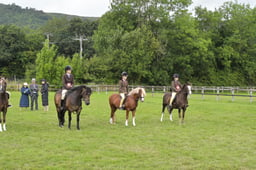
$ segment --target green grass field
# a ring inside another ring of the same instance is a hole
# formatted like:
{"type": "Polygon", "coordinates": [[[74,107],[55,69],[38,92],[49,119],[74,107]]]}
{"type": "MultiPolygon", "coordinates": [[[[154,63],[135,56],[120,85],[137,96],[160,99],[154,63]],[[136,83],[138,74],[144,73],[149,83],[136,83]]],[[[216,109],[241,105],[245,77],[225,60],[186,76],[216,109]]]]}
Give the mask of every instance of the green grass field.
{"type": "MultiPolygon", "coordinates": [[[[20,92],[12,92],[11,99],[11,103],[15,106],[8,110],[7,121],[7,131],[0,133],[1,138],[0,161],[1,169],[233,169],[256,169],[256,101],[250,102],[249,98],[240,97],[236,97],[234,102],[231,101],[231,97],[220,97],[220,101],[216,101],[216,96],[205,96],[204,100],[201,99],[201,95],[192,95],[189,101],[189,107],[186,113],[185,121],[185,125],[179,125],[177,110],[173,112],[173,122],[169,122],[169,116],[166,111],[163,123],[160,122],[161,110],[162,94],[147,95],[144,103],[139,103],[136,116],[136,127],[132,126],[130,114],[129,126],[125,128],[125,111],[116,111],[117,124],[113,125],[109,125],[109,120],[110,110],[108,104],[108,96],[112,93],[93,93],[91,97],[91,105],[87,106],[83,105],[83,109],[81,114],[80,131],[76,130],[76,115],[73,115],[72,126],[71,131],[67,127],[67,113],[65,128],[59,128],[55,108],[53,102],[53,93],[50,94],[50,108],[49,112],[44,112],[41,106],[39,111],[21,110],[18,106],[20,96],[20,92]]],[[[38,102],[42,103],[40,97],[38,102]]]]}

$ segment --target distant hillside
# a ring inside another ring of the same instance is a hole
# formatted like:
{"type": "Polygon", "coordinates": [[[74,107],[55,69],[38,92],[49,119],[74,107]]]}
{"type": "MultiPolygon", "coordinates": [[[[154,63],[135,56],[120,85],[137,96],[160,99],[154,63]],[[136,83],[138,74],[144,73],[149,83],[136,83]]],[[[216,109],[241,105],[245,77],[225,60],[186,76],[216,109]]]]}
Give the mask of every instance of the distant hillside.
{"type": "Polygon", "coordinates": [[[16,5],[16,4],[7,5],[0,3],[0,25],[9,24],[13,24],[22,27],[30,27],[28,28],[36,29],[40,27],[45,24],[48,20],[50,20],[55,17],[59,18],[64,17],[68,19],[72,19],[73,18],[78,17],[84,20],[96,20],[99,18],[95,17],[83,17],[79,16],[62,14],[58,13],[46,13],[42,11],[37,10],[33,8],[21,8],[21,7],[16,5]]]}

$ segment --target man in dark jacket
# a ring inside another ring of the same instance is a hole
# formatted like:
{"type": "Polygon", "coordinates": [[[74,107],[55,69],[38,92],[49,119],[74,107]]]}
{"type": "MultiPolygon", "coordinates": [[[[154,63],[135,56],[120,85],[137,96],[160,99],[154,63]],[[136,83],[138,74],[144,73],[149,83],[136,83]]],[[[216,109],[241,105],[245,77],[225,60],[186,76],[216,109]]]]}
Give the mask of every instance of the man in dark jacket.
{"type": "Polygon", "coordinates": [[[31,110],[32,110],[34,109],[34,105],[35,103],[35,110],[38,110],[38,93],[39,89],[37,84],[36,83],[36,79],[34,78],[32,78],[32,84],[30,85],[30,89],[31,103],[31,110]]]}

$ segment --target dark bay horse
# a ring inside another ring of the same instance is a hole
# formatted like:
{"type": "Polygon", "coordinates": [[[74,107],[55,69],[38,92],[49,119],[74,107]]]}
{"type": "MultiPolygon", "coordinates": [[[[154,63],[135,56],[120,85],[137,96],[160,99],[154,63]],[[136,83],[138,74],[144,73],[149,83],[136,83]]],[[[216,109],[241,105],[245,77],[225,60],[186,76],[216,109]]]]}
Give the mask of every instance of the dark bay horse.
{"type": "Polygon", "coordinates": [[[57,91],[54,98],[56,108],[59,122],[59,126],[62,127],[64,126],[65,118],[65,112],[68,111],[69,115],[69,122],[68,126],[70,130],[71,129],[71,125],[72,115],[71,115],[74,111],[77,115],[77,129],[79,130],[80,128],[79,123],[80,117],[80,113],[82,109],[82,100],[84,101],[86,105],[89,105],[90,103],[90,98],[91,92],[92,94],[91,88],[84,86],[86,85],[82,85],[73,88],[68,91],[64,100],[64,107],[65,108],[61,109],[61,90],[57,91]]]}
{"type": "MultiPolygon", "coordinates": [[[[138,105],[138,102],[139,100],[143,102],[146,95],[145,89],[143,88],[138,87],[129,92],[129,93],[124,101],[125,111],[126,109],[126,117],[125,126],[128,126],[128,122],[129,114],[130,110],[132,113],[133,119],[133,126],[136,126],[135,119],[135,115],[136,109],[138,105]]],[[[119,94],[114,94],[109,97],[109,104],[111,109],[110,120],[110,124],[116,123],[115,122],[115,113],[116,111],[119,107],[120,102],[121,98],[119,94]]]]}
{"type": "Polygon", "coordinates": [[[9,94],[7,92],[6,94],[6,89],[7,85],[6,80],[3,78],[1,78],[0,81],[0,132],[8,130],[6,128],[6,117],[8,105],[8,98],[9,94]],[[2,113],[4,114],[1,114],[2,113]]]}
{"type": "Polygon", "coordinates": [[[175,98],[172,104],[172,106],[169,106],[170,99],[172,94],[169,92],[170,93],[165,93],[163,97],[162,109],[162,113],[160,121],[162,122],[163,121],[164,113],[166,106],[167,106],[169,114],[170,114],[170,120],[173,121],[172,116],[172,110],[174,109],[178,109],[179,116],[180,120],[180,123],[182,123],[184,122],[185,112],[188,106],[188,102],[187,98],[190,93],[191,95],[191,85],[187,84],[186,84],[182,86],[181,91],[180,91],[177,93],[175,98]],[[181,111],[182,109],[182,113],[181,111]]]}

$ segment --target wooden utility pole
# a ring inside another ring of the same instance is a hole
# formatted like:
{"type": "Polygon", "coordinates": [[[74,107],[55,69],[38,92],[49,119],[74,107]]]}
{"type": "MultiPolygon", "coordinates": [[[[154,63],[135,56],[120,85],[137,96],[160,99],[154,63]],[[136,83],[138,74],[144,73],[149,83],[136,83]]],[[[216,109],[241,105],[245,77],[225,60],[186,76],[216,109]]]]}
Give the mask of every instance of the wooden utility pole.
{"type": "Polygon", "coordinates": [[[80,35],[79,38],[75,38],[74,40],[79,40],[80,42],[80,57],[82,60],[83,46],[83,41],[88,39],[84,38],[82,37],[84,36],[80,35]]]}
{"type": "Polygon", "coordinates": [[[44,33],[46,36],[49,43],[48,46],[49,49],[50,40],[50,36],[52,36],[52,34],[50,33],[44,33]]]}

